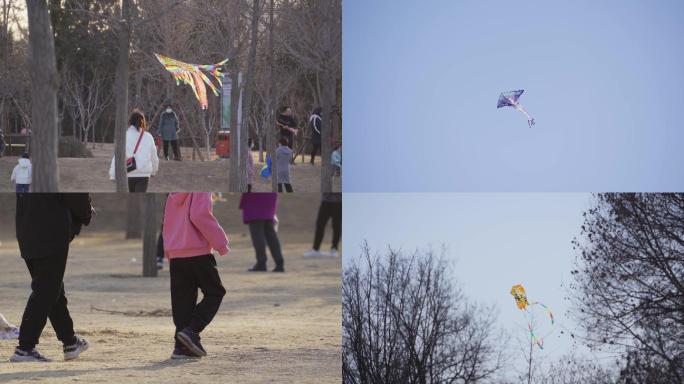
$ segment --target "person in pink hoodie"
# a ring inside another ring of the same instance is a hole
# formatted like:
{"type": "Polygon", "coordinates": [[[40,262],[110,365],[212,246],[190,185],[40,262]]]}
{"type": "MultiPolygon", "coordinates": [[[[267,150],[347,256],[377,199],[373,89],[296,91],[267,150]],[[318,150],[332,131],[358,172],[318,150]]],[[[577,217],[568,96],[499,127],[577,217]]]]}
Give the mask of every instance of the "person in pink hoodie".
{"type": "Polygon", "coordinates": [[[200,342],[200,333],[211,321],[217,312],[226,292],[222,284],[212,250],[216,251],[221,255],[225,255],[229,252],[227,236],[212,212],[211,193],[171,193],[166,202],[163,227],[164,252],[169,261],[170,268],[172,315],[176,328],[174,349],[171,358],[182,359],[206,356],[206,352],[200,342]],[[198,289],[202,291],[203,299],[197,304],[198,289]]]}

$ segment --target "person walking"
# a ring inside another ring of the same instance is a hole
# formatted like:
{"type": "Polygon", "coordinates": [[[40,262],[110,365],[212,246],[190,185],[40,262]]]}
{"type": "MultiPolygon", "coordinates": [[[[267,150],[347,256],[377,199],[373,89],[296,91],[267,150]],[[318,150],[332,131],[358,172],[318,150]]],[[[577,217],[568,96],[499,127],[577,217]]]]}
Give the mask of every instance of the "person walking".
{"type": "Polygon", "coordinates": [[[6,145],[3,131],[0,131],[0,157],[2,157],[4,156],[5,148],[6,145]]]}
{"type": "Polygon", "coordinates": [[[164,156],[167,161],[169,160],[169,144],[171,145],[173,152],[174,160],[181,161],[181,156],[178,143],[179,121],[175,112],[174,112],[170,103],[168,103],[165,108],[160,117],[157,129],[157,133],[161,138],[163,142],[163,150],[164,156]]]}
{"type": "MultiPolygon", "coordinates": [[[[129,192],[146,192],[149,184],[149,178],[157,173],[159,162],[155,143],[154,139],[150,133],[146,132],[147,128],[144,116],[140,111],[134,110],[129,119],[129,127],[126,132],[126,161],[128,176],[128,182],[129,192]]],[[[115,180],[114,158],[112,158],[109,174],[111,180],[115,180]]]]}
{"type": "Polygon", "coordinates": [[[316,257],[325,256],[336,257],[342,230],[342,193],[323,193],[316,222],[316,226],[314,240],[312,249],[303,254],[306,257],[316,257]],[[320,252],[320,247],[324,236],[326,224],[330,219],[332,222],[332,229],[333,233],[332,240],[332,244],[330,252],[320,252]]]}
{"type": "Polygon", "coordinates": [[[242,193],[239,207],[243,212],[243,223],[248,224],[252,241],[256,255],[256,264],[247,271],[254,272],[260,272],[267,271],[267,265],[266,246],[268,245],[272,257],[276,265],[272,272],[284,272],[284,260],[281,251],[280,243],[276,229],[277,221],[276,213],[278,198],[278,194],[273,192],[267,193],[242,193]]]}
{"type": "Polygon", "coordinates": [[[342,143],[338,143],[334,145],[330,160],[334,171],[333,176],[337,176],[337,177],[341,176],[342,168],[342,143]]]}
{"type": "Polygon", "coordinates": [[[322,107],[316,107],[313,112],[309,119],[309,126],[311,130],[311,139],[312,149],[310,163],[313,167],[315,161],[315,157],[321,148],[321,135],[322,117],[321,119],[322,107]]]}
{"type": "Polygon", "coordinates": [[[171,356],[174,360],[207,356],[207,353],[200,341],[200,334],[209,324],[218,311],[226,291],[222,284],[212,250],[216,250],[222,256],[229,254],[228,238],[212,212],[212,202],[211,193],[171,193],[166,202],[163,227],[164,251],[169,260],[172,314],[175,327],[175,345],[171,356]],[[201,301],[197,302],[198,290],[202,291],[203,297],[201,301]]]}
{"type": "Polygon", "coordinates": [[[283,192],[283,188],[289,193],[294,191],[290,180],[290,163],[293,156],[293,151],[288,145],[286,138],[282,137],[276,150],[277,178],[278,188],[278,192],[283,192]]]}
{"type": "Polygon", "coordinates": [[[249,137],[248,141],[247,160],[246,165],[247,169],[246,176],[247,192],[252,192],[253,183],[255,174],[254,163],[252,153],[254,145],[253,143],[253,139],[249,137]]]}
{"type": "Polygon", "coordinates": [[[19,158],[18,163],[14,168],[10,177],[10,181],[16,183],[16,193],[26,193],[30,191],[30,185],[32,181],[32,165],[30,161],[28,153],[23,153],[21,157],[19,158]]]}
{"type": "Polygon", "coordinates": [[[70,242],[80,233],[82,226],[90,224],[92,214],[92,209],[89,195],[80,193],[33,193],[17,195],[16,212],[16,234],[21,256],[25,262],[31,277],[31,294],[28,299],[20,326],[19,343],[10,359],[11,362],[45,362],[50,361],[35,349],[48,318],[58,338],[63,344],[64,361],[74,359],[89,348],[88,342],[75,334],[73,322],[68,309],[63,280],[65,272],[70,242]]]}

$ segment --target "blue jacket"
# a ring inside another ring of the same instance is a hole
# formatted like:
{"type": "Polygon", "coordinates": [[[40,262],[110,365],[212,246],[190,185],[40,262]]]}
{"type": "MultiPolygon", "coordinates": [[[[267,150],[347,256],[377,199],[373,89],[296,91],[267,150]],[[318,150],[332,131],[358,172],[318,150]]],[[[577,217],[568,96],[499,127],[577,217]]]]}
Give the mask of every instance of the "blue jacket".
{"type": "Polygon", "coordinates": [[[178,138],[177,132],[179,124],[177,116],[174,111],[168,112],[164,111],[160,116],[157,130],[157,133],[161,136],[162,140],[168,141],[169,140],[177,140],[178,138]]]}

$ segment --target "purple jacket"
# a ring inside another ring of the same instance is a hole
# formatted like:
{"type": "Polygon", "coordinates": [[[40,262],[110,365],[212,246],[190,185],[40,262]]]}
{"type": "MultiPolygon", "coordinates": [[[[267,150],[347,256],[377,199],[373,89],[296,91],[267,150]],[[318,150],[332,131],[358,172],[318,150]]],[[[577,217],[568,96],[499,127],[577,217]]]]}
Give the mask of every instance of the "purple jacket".
{"type": "Polygon", "coordinates": [[[258,220],[273,220],[276,213],[278,198],[278,193],[271,192],[269,193],[243,193],[240,202],[239,207],[243,212],[243,223],[247,224],[251,221],[258,220]]]}

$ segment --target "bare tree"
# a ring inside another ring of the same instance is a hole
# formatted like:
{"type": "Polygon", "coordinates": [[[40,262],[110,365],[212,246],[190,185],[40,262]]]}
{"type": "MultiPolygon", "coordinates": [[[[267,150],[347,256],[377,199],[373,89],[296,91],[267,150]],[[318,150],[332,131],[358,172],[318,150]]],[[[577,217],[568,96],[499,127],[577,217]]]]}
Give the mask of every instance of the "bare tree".
{"type": "Polygon", "coordinates": [[[616,372],[604,366],[599,362],[593,359],[588,359],[582,358],[570,353],[552,362],[544,369],[539,371],[533,379],[533,383],[546,384],[613,384],[617,383],[617,377],[616,372]]]}
{"type": "Polygon", "coordinates": [[[596,204],[584,214],[585,218],[581,236],[573,242],[579,252],[576,269],[572,271],[575,281],[572,287],[574,306],[573,312],[584,329],[586,342],[591,347],[618,351],[629,357],[651,362],[647,366],[660,368],[658,375],[660,383],[684,383],[684,194],[598,194],[596,204]]]}
{"type": "Polygon", "coordinates": [[[270,0],[269,9],[269,22],[268,26],[269,34],[268,52],[270,72],[270,94],[269,96],[271,109],[267,109],[268,118],[269,117],[266,130],[266,141],[267,152],[272,162],[271,169],[272,191],[277,192],[277,163],[275,160],[275,153],[276,141],[275,132],[272,131],[275,127],[276,117],[275,115],[277,106],[276,70],[275,46],[274,35],[275,22],[274,18],[275,6],[274,0],[270,0]],[[272,134],[267,133],[271,130],[272,134]]]}
{"type": "Polygon", "coordinates": [[[131,0],[122,0],[121,13],[121,22],[117,25],[118,29],[118,55],[114,91],[116,98],[115,125],[114,140],[115,154],[114,152],[115,166],[116,192],[123,193],[128,192],[127,183],[127,175],[125,167],[125,156],[127,120],[128,110],[128,91],[130,34],[131,26],[130,22],[131,0]]]}
{"type": "Polygon", "coordinates": [[[494,327],[495,316],[491,308],[482,307],[468,302],[457,288],[451,284],[446,262],[429,251],[407,256],[391,249],[384,255],[373,255],[365,245],[361,258],[353,261],[344,271],[342,295],[343,313],[343,381],[347,383],[474,383],[493,378],[503,365],[502,348],[496,349],[495,344],[504,344],[503,335],[496,334],[494,327]]]}
{"type": "Polygon", "coordinates": [[[259,21],[261,13],[261,9],[259,0],[253,0],[251,8],[250,45],[247,63],[247,69],[244,81],[244,93],[242,117],[243,121],[239,124],[240,134],[239,136],[241,141],[240,146],[239,157],[241,165],[238,169],[237,182],[234,182],[234,191],[247,191],[247,156],[251,156],[251,152],[246,144],[248,135],[247,125],[246,121],[249,119],[253,105],[252,101],[255,85],[255,73],[257,49],[259,21]]]}
{"type": "Polygon", "coordinates": [[[59,86],[59,78],[57,73],[54,50],[54,43],[50,18],[46,2],[42,0],[27,0],[27,6],[29,26],[29,66],[31,73],[31,118],[34,144],[41,149],[34,152],[33,157],[34,168],[32,186],[33,192],[58,192],[59,184],[59,177],[57,161],[58,130],[57,125],[57,93],[59,86]]]}
{"type": "MultiPolygon", "coordinates": [[[[104,90],[105,82],[105,77],[93,67],[90,81],[86,81],[83,75],[80,76],[72,72],[67,71],[63,79],[65,91],[65,105],[71,114],[73,121],[78,125],[81,140],[87,141],[89,132],[94,131],[97,122],[105,109],[111,104],[112,100],[111,93],[104,90]]],[[[93,133],[93,144],[94,142],[94,132],[93,133]]]]}

